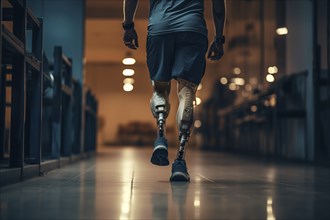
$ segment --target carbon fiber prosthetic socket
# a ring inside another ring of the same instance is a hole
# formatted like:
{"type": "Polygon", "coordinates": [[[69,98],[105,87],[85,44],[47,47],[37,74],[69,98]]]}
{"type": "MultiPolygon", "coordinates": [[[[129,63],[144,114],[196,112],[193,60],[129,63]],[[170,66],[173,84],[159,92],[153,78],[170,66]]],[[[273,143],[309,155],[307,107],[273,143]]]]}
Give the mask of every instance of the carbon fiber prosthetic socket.
{"type": "Polygon", "coordinates": [[[197,85],[190,82],[182,79],[178,79],[178,86],[177,86],[179,101],[179,106],[177,112],[177,118],[176,116],[177,125],[179,132],[179,141],[180,139],[179,149],[177,157],[177,159],[181,160],[184,159],[185,144],[186,145],[187,144],[189,137],[191,133],[192,127],[194,120],[194,106],[193,102],[195,101],[195,94],[197,89],[197,85]]]}

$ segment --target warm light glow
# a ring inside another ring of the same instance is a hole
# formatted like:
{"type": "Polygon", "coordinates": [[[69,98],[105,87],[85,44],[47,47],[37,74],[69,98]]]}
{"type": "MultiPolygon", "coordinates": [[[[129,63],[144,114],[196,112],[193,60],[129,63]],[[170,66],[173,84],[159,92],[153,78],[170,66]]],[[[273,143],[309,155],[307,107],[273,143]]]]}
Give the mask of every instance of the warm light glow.
{"type": "Polygon", "coordinates": [[[125,78],[123,81],[124,84],[134,84],[135,80],[132,78],[125,78]]]}
{"type": "Polygon", "coordinates": [[[272,213],[272,208],[269,204],[267,207],[267,212],[268,214],[272,213]]]}
{"type": "Polygon", "coordinates": [[[130,209],[130,207],[129,203],[123,203],[121,209],[122,213],[124,214],[128,214],[130,209]]]}
{"type": "Polygon", "coordinates": [[[135,87],[131,84],[124,84],[123,86],[123,90],[127,92],[129,92],[133,90],[134,88],[135,87]]]}
{"type": "Polygon", "coordinates": [[[122,61],[123,64],[126,65],[132,65],[136,63],[136,60],[134,58],[126,57],[128,58],[124,58],[122,61]]]}
{"type": "Polygon", "coordinates": [[[241,73],[241,69],[239,67],[235,67],[233,71],[235,73],[233,74],[239,75],[241,73]]]}
{"type": "Polygon", "coordinates": [[[287,35],[288,34],[288,30],[287,27],[281,27],[276,29],[276,33],[279,35],[287,35]]]}
{"type": "Polygon", "coordinates": [[[234,83],[237,85],[240,85],[241,86],[245,84],[245,80],[242,78],[233,78],[232,81],[234,83]]]}
{"type": "Polygon", "coordinates": [[[122,73],[124,76],[133,76],[135,72],[133,69],[124,69],[122,73]]]}
{"type": "Polygon", "coordinates": [[[242,90],[241,93],[242,97],[246,98],[249,97],[248,91],[247,93],[245,90],[242,90]]]}
{"type": "Polygon", "coordinates": [[[277,66],[273,66],[274,73],[278,73],[278,69],[277,66]]]}
{"type": "Polygon", "coordinates": [[[270,105],[271,107],[275,107],[276,105],[276,95],[272,95],[270,98],[270,105]]]}
{"type": "Polygon", "coordinates": [[[274,74],[275,73],[273,67],[268,67],[268,73],[270,74],[274,74]]]}
{"type": "Polygon", "coordinates": [[[133,199],[132,187],[131,182],[128,180],[131,180],[134,172],[134,155],[133,155],[131,150],[123,150],[123,155],[124,161],[123,159],[121,163],[118,163],[118,168],[122,170],[121,175],[117,177],[121,177],[121,181],[123,182],[122,187],[122,189],[120,193],[121,195],[121,201],[119,198],[118,202],[121,202],[121,210],[119,219],[123,220],[126,219],[130,219],[131,207],[131,202],[134,198],[133,199]]]}
{"type": "Polygon", "coordinates": [[[268,198],[267,201],[267,210],[266,208],[267,212],[267,220],[276,220],[276,219],[273,212],[272,203],[272,198],[268,198]]]}
{"type": "Polygon", "coordinates": [[[199,207],[200,205],[200,200],[194,200],[194,205],[195,207],[199,207]]]}
{"type": "Polygon", "coordinates": [[[256,77],[252,77],[249,79],[249,83],[253,86],[257,85],[258,83],[258,79],[256,77]]]}
{"type": "Polygon", "coordinates": [[[270,104],[269,100],[265,100],[264,103],[265,106],[268,107],[270,106],[270,104]]]}
{"type": "Polygon", "coordinates": [[[197,90],[201,90],[202,88],[202,84],[199,84],[197,90]]]}
{"type": "Polygon", "coordinates": [[[270,74],[274,74],[278,72],[278,68],[275,66],[270,66],[272,67],[268,67],[268,73],[270,74]]]}
{"type": "Polygon", "coordinates": [[[197,106],[201,104],[201,99],[198,97],[196,97],[196,104],[197,106]]]}
{"type": "Polygon", "coordinates": [[[271,74],[268,74],[266,77],[266,81],[269,82],[274,82],[275,81],[275,77],[271,74]]]}
{"type": "Polygon", "coordinates": [[[252,105],[250,108],[251,112],[257,112],[258,109],[256,105],[252,105]]]}
{"type": "Polygon", "coordinates": [[[123,215],[121,215],[119,219],[122,220],[128,220],[128,217],[123,215]]]}
{"type": "Polygon", "coordinates": [[[249,92],[252,91],[252,86],[250,84],[246,84],[245,86],[245,90],[249,92]]]}
{"type": "Polygon", "coordinates": [[[228,79],[225,77],[221,77],[220,79],[220,83],[224,85],[226,85],[228,83],[228,79]]]}
{"type": "MultiPolygon", "coordinates": [[[[195,191],[194,202],[194,215],[195,219],[200,219],[200,208],[201,204],[200,197],[200,191],[198,190],[195,191]]],[[[201,184],[199,183],[201,180],[199,176],[198,178],[196,177],[197,184],[201,184]]]]}
{"type": "Polygon", "coordinates": [[[232,92],[233,91],[237,90],[237,85],[235,83],[231,83],[229,84],[229,88],[232,92]]]}
{"type": "Polygon", "coordinates": [[[202,124],[200,120],[195,120],[194,125],[196,128],[200,128],[202,124]]]}

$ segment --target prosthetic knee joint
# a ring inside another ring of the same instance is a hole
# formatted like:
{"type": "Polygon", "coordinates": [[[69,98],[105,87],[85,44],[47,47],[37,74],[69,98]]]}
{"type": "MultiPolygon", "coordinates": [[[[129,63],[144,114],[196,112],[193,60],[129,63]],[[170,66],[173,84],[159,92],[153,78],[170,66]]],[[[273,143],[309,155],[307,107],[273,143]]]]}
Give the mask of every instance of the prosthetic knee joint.
{"type": "Polygon", "coordinates": [[[165,133],[165,121],[169,113],[170,109],[169,97],[170,89],[171,85],[170,82],[152,81],[153,90],[153,94],[151,99],[150,102],[151,111],[154,117],[157,121],[158,127],[158,136],[160,137],[164,137],[165,133]]]}
{"type": "Polygon", "coordinates": [[[192,125],[194,121],[194,108],[195,94],[198,86],[188,81],[182,79],[178,79],[178,89],[179,105],[177,113],[176,122],[177,120],[177,126],[179,130],[179,141],[180,139],[179,149],[177,157],[178,161],[184,159],[184,154],[185,146],[188,141],[192,129],[192,125]]]}

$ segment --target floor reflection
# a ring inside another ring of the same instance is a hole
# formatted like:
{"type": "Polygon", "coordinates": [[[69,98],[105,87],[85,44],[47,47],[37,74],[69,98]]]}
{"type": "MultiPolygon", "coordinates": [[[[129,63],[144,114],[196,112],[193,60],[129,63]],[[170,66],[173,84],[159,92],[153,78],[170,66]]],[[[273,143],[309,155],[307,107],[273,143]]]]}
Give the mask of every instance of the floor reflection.
{"type": "Polygon", "coordinates": [[[168,193],[162,192],[158,192],[160,193],[152,193],[151,195],[152,213],[152,219],[156,220],[161,219],[168,219],[168,211],[169,213],[168,206],[168,197],[169,197],[168,193]]]}
{"type": "MultiPolygon", "coordinates": [[[[155,167],[149,163],[150,149],[111,149],[110,153],[103,154],[98,157],[68,166],[49,173],[42,177],[26,181],[11,186],[0,188],[0,219],[32,219],[37,220],[50,219],[54,220],[73,219],[196,219],[264,219],[270,220],[283,219],[330,219],[330,174],[328,168],[291,164],[278,164],[242,159],[236,156],[218,153],[190,151],[188,159],[191,182],[169,182],[170,167],[155,167]]],[[[175,156],[175,151],[170,156],[175,156]]]]}
{"type": "Polygon", "coordinates": [[[271,197],[268,197],[267,202],[267,220],[276,220],[275,216],[274,216],[272,204],[273,202],[271,197]]]}
{"type": "Polygon", "coordinates": [[[186,205],[187,199],[187,192],[190,185],[190,183],[184,182],[171,182],[172,198],[174,207],[176,207],[177,212],[176,219],[186,219],[186,211],[187,203],[186,205]]]}

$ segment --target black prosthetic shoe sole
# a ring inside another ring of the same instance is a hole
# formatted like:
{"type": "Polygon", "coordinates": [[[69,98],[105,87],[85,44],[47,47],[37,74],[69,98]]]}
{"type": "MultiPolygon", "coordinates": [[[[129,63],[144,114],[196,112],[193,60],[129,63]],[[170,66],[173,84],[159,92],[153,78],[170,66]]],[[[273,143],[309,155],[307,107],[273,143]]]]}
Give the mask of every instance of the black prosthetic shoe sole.
{"type": "Polygon", "coordinates": [[[189,174],[188,174],[181,172],[175,172],[171,175],[170,180],[172,182],[189,182],[190,180],[189,174]]]}
{"type": "Polygon", "coordinates": [[[162,166],[167,166],[169,165],[168,154],[167,148],[160,146],[162,147],[155,148],[152,155],[151,159],[151,163],[155,165],[162,166]]]}

